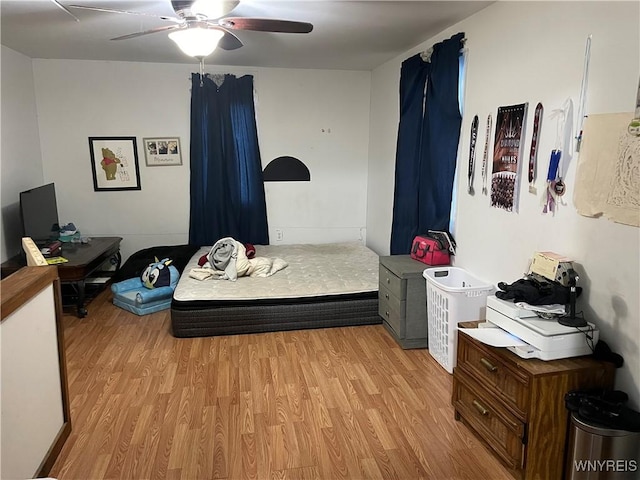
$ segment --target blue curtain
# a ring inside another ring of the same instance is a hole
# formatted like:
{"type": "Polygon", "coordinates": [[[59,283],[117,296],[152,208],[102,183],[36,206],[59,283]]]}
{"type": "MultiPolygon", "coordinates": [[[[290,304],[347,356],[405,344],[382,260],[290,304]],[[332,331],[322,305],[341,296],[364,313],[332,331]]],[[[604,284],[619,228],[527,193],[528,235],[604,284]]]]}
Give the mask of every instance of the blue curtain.
{"type": "Polygon", "coordinates": [[[463,44],[464,33],[458,33],[450,39],[435,45],[429,61],[424,61],[420,53],[402,62],[400,85],[400,121],[398,131],[392,228],[390,251],[392,255],[409,253],[414,236],[429,230],[448,230],[451,211],[451,203],[461,122],[458,100],[459,58],[463,44]]]}
{"type": "Polygon", "coordinates": [[[258,143],[253,92],[253,77],[248,75],[238,78],[232,75],[225,75],[223,82],[219,87],[210,76],[193,73],[191,93],[191,166],[189,243],[196,245],[211,245],[221,238],[230,236],[241,242],[265,245],[269,243],[265,196],[260,153],[258,143]]]}

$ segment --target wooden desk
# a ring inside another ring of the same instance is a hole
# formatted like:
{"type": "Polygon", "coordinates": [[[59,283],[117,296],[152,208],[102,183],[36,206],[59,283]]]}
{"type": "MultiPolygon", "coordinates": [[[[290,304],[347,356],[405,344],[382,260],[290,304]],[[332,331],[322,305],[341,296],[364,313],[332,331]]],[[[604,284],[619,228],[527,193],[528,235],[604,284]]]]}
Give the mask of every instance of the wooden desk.
{"type": "MultiPolygon", "coordinates": [[[[78,295],[75,303],[78,317],[83,318],[88,313],[85,306],[87,281],[98,272],[99,267],[103,265],[107,260],[111,259],[117,272],[121,262],[120,245],[122,237],[93,237],[88,244],[76,243],[63,243],[61,256],[70,261],[58,265],[58,273],[61,283],[72,286],[78,295]]],[[[19,254],[4,262],[1,266],[2,279],[27,265],[23,254],[19,254]]]]}

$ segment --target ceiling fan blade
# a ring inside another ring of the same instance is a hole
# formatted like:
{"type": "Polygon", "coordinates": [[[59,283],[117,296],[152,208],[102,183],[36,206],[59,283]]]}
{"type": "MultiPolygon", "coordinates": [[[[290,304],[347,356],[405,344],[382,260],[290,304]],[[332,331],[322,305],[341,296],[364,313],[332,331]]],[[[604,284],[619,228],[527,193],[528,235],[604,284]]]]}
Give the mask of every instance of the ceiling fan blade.
{"type": "Polygon", "coordinates": [[[125,35],[113,38],[110,40],[124,40],[139,37],[145,35],[156,33],[164,31],[168,31],[178,29],[183,27],[177,25],[171,25],[159,27],[144,31],[125,35]]]}
{"type": "Polygon", "coordinates": [[[312,23],[284,20],[256,18],[234,17],[226,17],[219,20],[218,24],[224,28],[235,30],[245,30],[284,33],[310,33],[313,29],[312,23]]]}
{"type": "Polygon", "coordinates": [[[176,3],[192,3],[189,7],[192,14],[197,16],[201,15],[209,19],[218,19],[230,14],[237,6],[240,3],[239,0],[196,0],[192,2],[187,2],[184,0],[172,0],[172,4],[174,8],[176,3]]]}
{"type": "Polygon", "coordinates": [[[51,0],[55,5],[64,11],[69,15],[74,18],[76,22],[80,22],[80,19],[77,17],[63,5],[57,0],[51,0]]]}
{"type": "Polygon", "coordinates": [[[95,11],[111,13],[126,14],[133,15],[144,16],[180,23],[184,20],[178,18],[165,16],[161,16],[139,12],[128,11],[103,7],[95,7],[79,5],[69,5],[69,7],[74,8],[95,11]]]}
{"type": "Polygon", "coordinates": [[[225,30],[225,35],[219,40],[218,47],[224,50],[230,51],[231,50],[235,50],[242,47],[243,45],[242,41],[234,34],[230,32],[225,30]]]}
{"type": "Polygon", "coordinates": [[[179,12],[186,10],[190,10],[192,5],[195,1],[196,0],[171,0],[171,4],[174,11],[179,15],[181,14],[179,12]]]}

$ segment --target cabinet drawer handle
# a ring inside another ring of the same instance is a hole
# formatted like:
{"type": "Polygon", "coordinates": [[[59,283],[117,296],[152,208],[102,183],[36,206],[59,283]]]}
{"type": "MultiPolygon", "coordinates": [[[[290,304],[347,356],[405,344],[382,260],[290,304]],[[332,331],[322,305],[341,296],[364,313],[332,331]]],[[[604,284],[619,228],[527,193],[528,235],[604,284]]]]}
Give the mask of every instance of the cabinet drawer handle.
{"type": "Polygon", "coordinates": [[[388,311],[385,311],[385,312],[386,317],[390,317],[388,316],[390,315],[388,311]]]}
{"type": "Polygon", "coordinates": [[[386,280],[387,284],[390,284],[390,278],[387,277],[386,280]]]}
{"type": "Polygon", "coordinates": [[[490,361],[485,358],[481,358],[480,361],[483,366],[490,372],[495,372],[497,371],[497,367],[490,362],[490,361]]]}
{"type": "Polygon", "coordinates": [[[479,413],[483,416],[487,416],[489,413],[489,411],[482,405],[476,400],[475,399],[472,403],[473,405],[479,413]]]}
{"type": "Polygon", "coordinates": [[[385,294],[385,297],[388,301],[389,299],[389,294],[385,294]]]}

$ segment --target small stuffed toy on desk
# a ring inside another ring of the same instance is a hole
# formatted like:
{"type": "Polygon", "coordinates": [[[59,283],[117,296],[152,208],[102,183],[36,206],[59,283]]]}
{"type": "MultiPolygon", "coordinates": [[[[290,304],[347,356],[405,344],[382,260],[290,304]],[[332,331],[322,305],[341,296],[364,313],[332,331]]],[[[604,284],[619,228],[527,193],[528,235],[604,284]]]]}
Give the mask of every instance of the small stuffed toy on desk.
{"type": "Polygon", "coordinates": [[[180,275],[177,269],[171,265],[172,260],[166,258],[159,261],[156,257],[155,262],[148,265],[139,278],[132,278],[114,284],[110,287],[114,295],[113,301],[115,305],[139,315],[143,315],[166,309],[170,307],[172,297],[180,275]]]}

